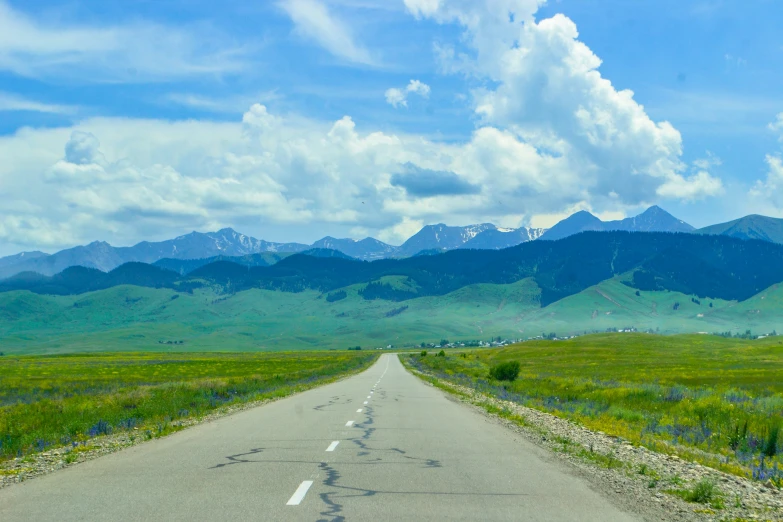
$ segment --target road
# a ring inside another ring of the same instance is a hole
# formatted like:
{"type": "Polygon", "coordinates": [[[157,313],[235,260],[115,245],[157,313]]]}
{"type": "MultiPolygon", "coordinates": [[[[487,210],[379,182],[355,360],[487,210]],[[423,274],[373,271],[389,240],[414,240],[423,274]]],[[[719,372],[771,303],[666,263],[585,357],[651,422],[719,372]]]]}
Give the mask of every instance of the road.
{"type": "Polygon", "coordinates": [[[572,472],[568,466],[489,418],[446,397],[443,393],[407,372],[394,354],[385,354],[368,370],[356,376],[230,416],[0,490],[0,521],[136,520],[294,520],[298,521],[395,520],[631,521],[639,519],[617,507],[572,472]]]}

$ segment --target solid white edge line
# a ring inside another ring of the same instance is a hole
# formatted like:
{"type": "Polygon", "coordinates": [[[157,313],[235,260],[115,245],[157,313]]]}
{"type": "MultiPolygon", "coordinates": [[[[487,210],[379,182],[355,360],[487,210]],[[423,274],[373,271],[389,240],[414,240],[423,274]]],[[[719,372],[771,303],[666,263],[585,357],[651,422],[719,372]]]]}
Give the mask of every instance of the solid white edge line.
{"type": "Polygon", "coordinates": [[[348,421],[345,426],[348,427],[349,427],[353,426],[354,422],[353,420],[349,421],[348,421]]]}
{"type": "Polygon", "coordinates": [[[339,443],[339,441],[333,441],[326,450],[328,452],[332,452],[335,450],[339,443]]]}
{"type": "Polygon", "coordinates": [[[286,505],[293,506],[298,505],[301,503],[309,489],[312,486],[313,482],[312,480],[308,480],[302,482],[297,489],[293,495],[288,501],[286,505]]]}
{"type": "Polygon", "coordinates": [[[362,413],[363,409],[362,410],[361,408],[357,410],[357,413],[362,413]]]}

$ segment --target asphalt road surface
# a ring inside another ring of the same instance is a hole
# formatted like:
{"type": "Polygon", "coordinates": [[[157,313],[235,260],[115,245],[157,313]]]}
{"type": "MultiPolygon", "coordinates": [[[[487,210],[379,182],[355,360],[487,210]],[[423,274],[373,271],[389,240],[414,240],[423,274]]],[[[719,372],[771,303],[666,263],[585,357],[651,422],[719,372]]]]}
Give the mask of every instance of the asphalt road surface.
{"type": "Polygon", "coordinates": [[[317,521],[360,520],[399,520],[627,521],[638,519],[610,502],[557,459],[474,410],[448,399],[442,392],[406,372],[395,354],[384,354],[375,365],[360,375],[224,418],[0,490],[0,521],[136,520],[288,520],[317,521]]]}

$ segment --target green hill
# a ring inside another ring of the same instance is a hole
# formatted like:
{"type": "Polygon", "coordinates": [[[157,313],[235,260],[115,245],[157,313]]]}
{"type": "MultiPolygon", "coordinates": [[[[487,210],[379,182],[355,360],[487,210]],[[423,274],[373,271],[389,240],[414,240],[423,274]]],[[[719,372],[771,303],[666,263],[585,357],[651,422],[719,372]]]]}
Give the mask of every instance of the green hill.
{"type": "MultiPolygon", "coordinates": [[[[639,292],[623,283],[628,274],[603,282],[541,309],[541,290],[531,277],[509,284],[471,284],[442,296],[425,296],[399,302],[361,297],[366,284],[344,286],[345,297],[331,302],[326,299],[328,294],[310,290],[294,293],[255,289],[225,295],[208,288],[195,289],[192,294],[168,290],[125,285],[74,296],[49,296],[23,291],[0,293],[0,351],[7,353],[52,353],[118,350],[160,351],[240,351],[345,348],[358,345],[368,349],[392,345],[399,347],[448,340],[487,340],[493,337],[527,338],[550,332],[565,335],[616,328],[657,329],[660,333],[742,331],[749,328],[756,332],[783,331],[783,288],[777,285],[744,302],[702,299],[698,305],[692,296],[672,291],[639,292]]],[[[407,278],[387,277],[381,281],[393,287],[406,288],[407,278]]]]}

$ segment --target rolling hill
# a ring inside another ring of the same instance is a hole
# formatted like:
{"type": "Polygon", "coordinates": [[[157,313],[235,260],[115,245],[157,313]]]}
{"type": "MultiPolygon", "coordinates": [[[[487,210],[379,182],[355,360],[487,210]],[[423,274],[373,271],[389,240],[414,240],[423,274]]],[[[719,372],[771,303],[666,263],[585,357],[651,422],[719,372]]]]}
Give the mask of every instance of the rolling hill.
{"type": "MultiPolygon", "coordinates": [[[[21,291],[0,293],[0,353],[50,353],[117,350],[172,350],[169,341],[184,341],[173,350],[205,351],[280,350],[327,348],[405,346],[448,340],[486,340],[498,336],[514,339],[533,337],[552,332],[562,336],[611,329],[649,329],[660,333],[745,331],[764,332],[783,329],[783,289],[777,284],[745,301],[703,300],[696,304],[693,296],[671,291],[638,292],[624,283],[622,275],[540,308],[540,289],[531,277],[509,284],[473,284],[441,296],[418,297],[400,303],[383,300],[366,300],[361,294],[364,285],[347,286],[344,298],[330,302],[324,293],[310,290],[295,293],[256,289],[227,294],[205,286],[187,294],[168,289],[123,285],[78,295],[54,296],[21,291]]],[[[389,276],[384,280],[388,285],[405,284],[403,280],[389,276]]]]}

